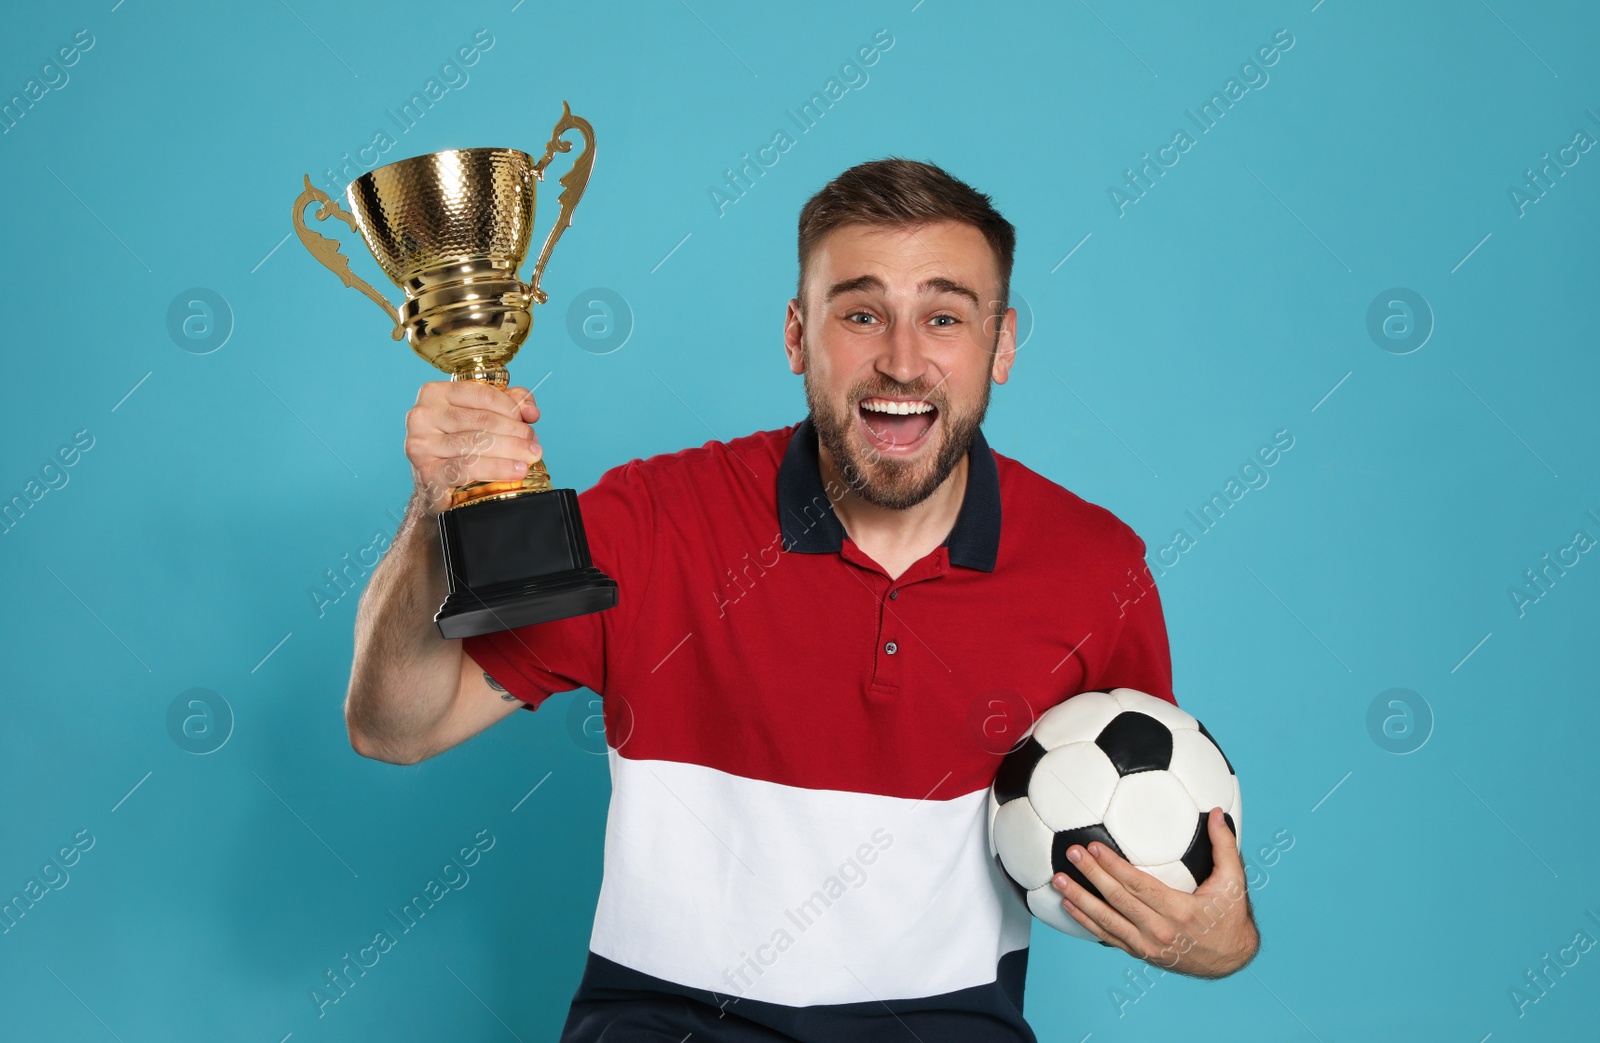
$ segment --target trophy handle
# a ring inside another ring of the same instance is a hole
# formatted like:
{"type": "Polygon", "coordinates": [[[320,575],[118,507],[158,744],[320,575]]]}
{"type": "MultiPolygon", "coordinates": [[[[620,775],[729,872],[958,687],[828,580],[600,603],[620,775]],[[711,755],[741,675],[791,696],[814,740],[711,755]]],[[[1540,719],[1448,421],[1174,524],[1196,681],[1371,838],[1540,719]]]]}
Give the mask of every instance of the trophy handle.
{"type": "Polygon", "coordinates": [[[569,129],[578,129],[585,140],[585,150],[575,161],[570,171],[559,179],[564,189],[559,197],[560,211],[534,266],[528,292],[534,303],[546,303],[547,295],[540,287],[542,275],[554,245],[571,222],[572,214],[586,188],[593,167],[595,142],[592,126],[586,119],[573,115],[567,102],[563,100],[563,115],[554,128],[544,156],[533,167],[535,176],[542,181],[544,168],[553,159],[555,152],[569,152],[573,144],[560,136],[569,129]]]}
{"type": "Polygon", "coordinates": [[[351,270],[348,260],[341,252],[338,242],[308,228],[304,221],[304,211],[307,204],[314,201],[320,204],[315,216],[319,222],[333,216],[348,225],[352,231],[360,233],[353,216],[344,210],[324,192],[313,186],[307,174],[304,179],[305,189],[295,202],[292,217],[296,232],[301,242],[316,259],[341,279],[345,286],[358,289],[381,307],[395,325],[390,335],[396,340],[404,339],[405,331],[396,308],[381,294],[351,270]]]}

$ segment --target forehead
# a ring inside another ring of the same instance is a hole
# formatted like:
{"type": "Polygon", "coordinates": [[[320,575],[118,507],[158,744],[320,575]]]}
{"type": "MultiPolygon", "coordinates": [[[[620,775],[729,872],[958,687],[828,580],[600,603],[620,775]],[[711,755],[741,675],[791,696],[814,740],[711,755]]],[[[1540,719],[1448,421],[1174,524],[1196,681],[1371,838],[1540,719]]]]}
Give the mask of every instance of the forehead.
{"type": "Polygon", "coordinates": [[[998,283],[998,265],[992,249],[977,227],[963,222],[945,221],[907,226],[891,226],[850,223],[831,230],[817,243],[809,262],[807,274],[807,292],[862,275],[877,275],[893,290],[912,287],[929,277],[940,276],[979,289],[994,289],[998,283]]]}

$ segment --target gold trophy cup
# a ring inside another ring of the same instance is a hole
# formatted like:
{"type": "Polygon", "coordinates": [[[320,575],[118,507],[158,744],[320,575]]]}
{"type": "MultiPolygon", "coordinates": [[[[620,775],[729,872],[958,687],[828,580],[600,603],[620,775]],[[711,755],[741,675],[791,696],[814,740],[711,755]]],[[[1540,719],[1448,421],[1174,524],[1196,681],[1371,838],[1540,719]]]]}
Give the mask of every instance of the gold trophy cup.
{"type": "MultiPolygon", "coordinates": [[[[541,160],[514,149],[479,148],[441,151],[381,166],[350,182],[345,192],[349,213],[305,177],[305,189],[294,203],[293,224],[302,243],[324,266],[377,303],[394,324],[393,339],[407,338],[414,352],[456,381],[475,380],[502,389],[508,386],[507,366],[532,328],[532,307],[547,300],[539,280],[586,187],[594,161],[593,127],[565,104],[541,160]],[[560,210],[526,284],[517,275],[529,250],[537,185],[554,154],[572,149],[562,135],[573,128],[582,133],[584,150],[561,180],[560,210]],[[387,276],[405,292],[399,309],[351,270],[336,241],[306,227],[305,208],[315,201],[317,221],[336,218],[358,232],[387,276]]],[[[607,609],[617,604],[617,583],[592,565],[575,492],[553,488],[542,458],[522,480],[473,482],[452,490],[450,507],[437,517],[450,593],[433,618],[443,637],[454,639],[607,609]]]]}

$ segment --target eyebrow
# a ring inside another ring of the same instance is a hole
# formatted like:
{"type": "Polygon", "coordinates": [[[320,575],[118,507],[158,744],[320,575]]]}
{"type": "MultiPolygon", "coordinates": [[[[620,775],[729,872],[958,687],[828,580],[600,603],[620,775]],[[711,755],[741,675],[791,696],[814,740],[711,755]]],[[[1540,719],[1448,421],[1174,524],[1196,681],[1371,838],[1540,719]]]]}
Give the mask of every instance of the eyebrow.
{"type": "MultiPolygon", "coordinates": [[[[885,292],[887,288],[885,282],[875,275],[867,274],[839,282],[830,287],[825,294],[823,304],[827,303],[839,295],[856,291],[867,290],[879,292],[885,292]]],[[[980,297],[973,289],[951,279],[935,276],[925,280],[917,288],[923,292],[949,293],[968,298],[975,308],[981,306],[980,297]]]]}

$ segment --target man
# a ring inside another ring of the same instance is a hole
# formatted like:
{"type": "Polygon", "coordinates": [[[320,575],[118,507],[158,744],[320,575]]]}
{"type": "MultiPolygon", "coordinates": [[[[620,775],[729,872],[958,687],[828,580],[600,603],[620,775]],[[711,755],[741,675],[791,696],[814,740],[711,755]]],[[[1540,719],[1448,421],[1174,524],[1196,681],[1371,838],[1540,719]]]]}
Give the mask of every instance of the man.
{"type": "MultiPolygon", "coordinates": [[[[580,498],[593,558],[621,587],[613,610],[454,642],[439,638],[430,617],[447,590],[431,524],[454,483],[519,477],[539,454],[532,394],[444,382],[426,385],[408,416],[406,447],[419,489],[393,547],[362,596],[347,717],[352,744],[362,755],[407,764],[434,755],[556,692],[585,687],[602,695],[612,783],[602,882],[587,965],[563,1032],[566,1041],[659,1040],[1033,1040],[1021,1013],[1030,921],[987,850],[986,794],[1004,752],[1040,712],[1081,691],[1127,685],[1172,700],[1168,646],[1158,596],[1124,597],[1129,569],[1143,571],[1144,543],[1117,518],[989,448],[980,430],[992,383],[1005,383],[1015,358],[1015,310],[1006,306],[1015,232],[984,196],[932,165],[891,158],[850,168],[813,197],[800,212],[798,295],[788,303],[784,345],[791,372],[803,375],[810,416],[799,424],[628,463],[609,471],[580,498]]],[[[1058,873],[1065,908],[1103,941],[1182,973],[1216,977],[1241,968],[1257,947],[1238,849],[1217,808],[1209,821],[1217,868],[1196,896],[1174,891],[1097,845],[1069,852],[1105,901],[1058,873]]]]}

